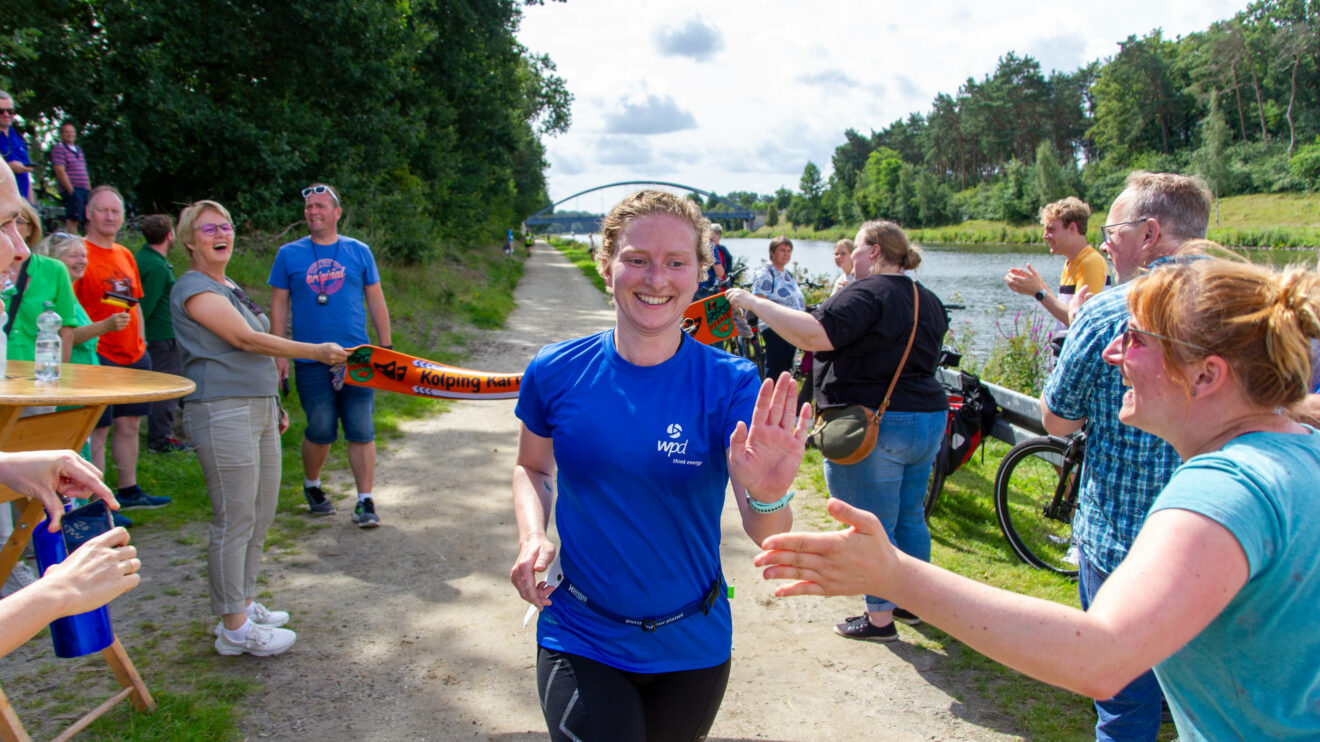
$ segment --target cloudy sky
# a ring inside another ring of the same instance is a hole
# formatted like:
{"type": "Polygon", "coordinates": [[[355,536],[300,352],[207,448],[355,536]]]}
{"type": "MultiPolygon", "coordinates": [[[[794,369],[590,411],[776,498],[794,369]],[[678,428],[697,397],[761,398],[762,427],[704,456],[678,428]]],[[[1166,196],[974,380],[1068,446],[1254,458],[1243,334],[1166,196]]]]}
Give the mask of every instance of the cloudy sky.
{"type": "MultiPolygon", "coordinates": [[[[1090,60],[1111,56],[1126,36],[1162,28],[1167,39],[1197,31],[1244,8],[1248,0],[1109,0],[1103,4],[1037,0],[910,0],[906,2],[842,0],[673,0],[640,2],[625,0],[554,0],[526,8],[519,38],[532,52],[550,54],[575,97],[571,131],[547,140],[550,195],[555,201],[594,186],[622,180],[658,179],[721,192],[748,190],[767,194],[782,186],[796,190],[803,166],[811,159],[828,175],[831,154],[849,127],[866,134],[914,111],[926,113],[937,92],[953,93],[968,76],[979,79],[992,72],[999,57],[1010,50],[1036,57],[1043,69],[1071,71],[1090,60]]],[[[604,208],[594,203],[566,203],[561,208],[604,208]]]]}

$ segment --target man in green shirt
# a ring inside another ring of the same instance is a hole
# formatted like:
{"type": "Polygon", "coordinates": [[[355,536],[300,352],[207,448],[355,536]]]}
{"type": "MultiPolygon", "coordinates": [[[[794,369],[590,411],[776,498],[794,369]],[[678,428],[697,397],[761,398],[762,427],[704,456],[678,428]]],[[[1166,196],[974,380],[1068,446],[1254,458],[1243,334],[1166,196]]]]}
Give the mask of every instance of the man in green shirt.
{"type": "MultiPolygon", "coordinates": [[[[154,214],[143,218],[140,227],[147,244],[135,253],[143,294],[139,306],[142,312],[145,337],[153,371],[182,376],[181,360],[173,329],[170,313],[170,292],[175,281],[174,269],[166,257],[175,240],[173,219],[168,215],[154,214]]],[[[147,446],[150,451],[160,453],[191,450],[193,445],[178,440],[174,435],[179,407],[179,399],[152,402],[148,418],[147,446]]]]}

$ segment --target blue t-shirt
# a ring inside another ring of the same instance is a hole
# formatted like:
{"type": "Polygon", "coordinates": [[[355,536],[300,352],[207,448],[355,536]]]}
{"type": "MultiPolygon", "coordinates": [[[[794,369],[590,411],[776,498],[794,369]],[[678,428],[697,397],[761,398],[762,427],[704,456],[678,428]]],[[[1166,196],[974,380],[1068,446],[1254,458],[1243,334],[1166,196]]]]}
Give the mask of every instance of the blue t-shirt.
{"type": "MultiPolygon", "coordinates": [[[[354,238],[341,237],[332,245],[315,245],[309,236],[282,246],[276,256],[268,280],[270,287],[289,290],[292,321],[292,337],[295,341],[311,343],[335,342],[346,348],[368,343],[364,288],[381,282],[370,247],[354,238]],[[328,298],[325,304],[318,303],[318,294],[328,298]]],[[[284,328],[273,328],[278,335],[284,328]]]]}
{"type": "MultiPolygon", "coordinates": [[[[720,519],[728,477],[725,451],[738,420],[750,422],[759,386],[754,366],[748,361],[701,344],[684,335],[676,355],[658,366],[640,367],[627,362],[616,352],[613,330],[544,347],[524,372],[516,414],[533,434],[553,439],[558,491],[554,509],[564,575],[590,598],[614,613],[635,619],[667,616],[703,596],[720,574],[720,519]]],[[[708,615],[695,615],[649,632],[601,617],[566,593],[556,592],[539,619],[538,643],[546,648],[582,656],[628,671],[651,673],[698,669],[719,665],[730,657],[732,632],[729,604],[722,595],[708,615]]]]}
{"type": "Polygon", "coordinates": [[[1175,508],[1200,513],[1227,528],[1240,544],[1249,564],[1249,580],[1227,606],[1204,630],[1155,669],[1183,740],[1263,740],[1320,739],[1320,633],[1316,628],[1316,614],[1320,604],[1320,578],[1316,577],[1315,562],[1320,550],[1320,497],[1316,497],[1320,473],[1320,434],[1309,428],[1310,435],[1252,433],[1238,437],[1218,451],[1191,458],[1177,470],[1151,511],[1175,508]]]}
{"type": "MultiPolygon", "coordinates": [[[[31,166],[27,144],[20,132],[11,123],[7,135],[0,136],[0,158],[6,163],[16,161],[26,166],[31,166]]],[[[15,179],[20,196],[26,200],[30,200],[30,173],[15,173],[15,179]]]]}

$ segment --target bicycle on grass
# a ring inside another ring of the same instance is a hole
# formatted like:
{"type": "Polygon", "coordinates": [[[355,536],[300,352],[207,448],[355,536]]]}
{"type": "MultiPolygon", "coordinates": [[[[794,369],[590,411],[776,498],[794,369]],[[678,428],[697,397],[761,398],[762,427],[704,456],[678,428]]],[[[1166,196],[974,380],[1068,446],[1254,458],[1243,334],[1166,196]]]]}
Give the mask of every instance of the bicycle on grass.
{"type": "Polygon", "coordinates": [[[1085,434],[1078,433],[1068,437],[1046,436],[1031,438],[1013,446],[1001,462],[995,477],[994,498],[996,513],[1001,530],[1017,555],[1031,566],[1074,577],[1078,574],[1075,547],[1072,542],[1072,520],[1075,510],[1086,448],[1085,434]]]}

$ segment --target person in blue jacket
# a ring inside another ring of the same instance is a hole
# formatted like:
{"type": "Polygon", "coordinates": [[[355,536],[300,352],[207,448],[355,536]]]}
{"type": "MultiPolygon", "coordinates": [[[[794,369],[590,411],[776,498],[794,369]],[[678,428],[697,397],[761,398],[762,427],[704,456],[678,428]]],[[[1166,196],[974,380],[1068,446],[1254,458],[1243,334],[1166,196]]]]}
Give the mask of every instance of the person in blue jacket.
{"type": "Polygon", "coordinates": [[[615,301],[616,325],[609,331],[545,346],[525,370],[516,412],[522,423],[512,489],[521,547],[510,578],[522,598],[538,608],[538,693],[552,740],[700,740],[712,725],[728,682],[732,641],[731,617],[719,557],[721,511],[730,479],[745,532],[757,543],[792,526],[790,485],[800,463],[810,422],[809,404],[795,415],[796,387],[788,374],[761,384],[752,363],[694,341],[681,331],[682,315],[711,259],[707,221],[689,200],[661,191],[641,191],[622,200],[605,219],[595,263],[615,301]],[[561,544],[557,549],[546,532],[552,509],[561,544]]]}

